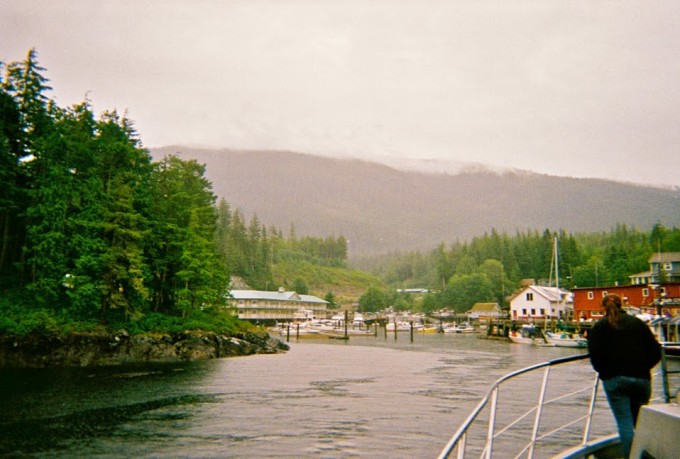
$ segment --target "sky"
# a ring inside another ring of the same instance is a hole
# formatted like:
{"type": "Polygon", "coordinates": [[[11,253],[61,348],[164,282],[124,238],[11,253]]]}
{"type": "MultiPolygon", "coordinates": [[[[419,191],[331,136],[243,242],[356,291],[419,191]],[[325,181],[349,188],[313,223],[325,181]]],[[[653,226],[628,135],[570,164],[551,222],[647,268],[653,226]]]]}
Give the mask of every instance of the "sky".
{"type": "Polygon", "coordinates": [[[163,0],[0,0],[0,62],[21,61],[33,47],[53,89],[48,95],[64,108],[88,99],[96,113],[114,109],[132,119],[146,148],[174,145],[257,150],[283,150],[329,156],[358,158],[446,171],[478,163],[496,169],[519,169],[560,176],[591,177],[666,187],[680,187],[680,2],[673,0],[563,0],[163,0]]]}

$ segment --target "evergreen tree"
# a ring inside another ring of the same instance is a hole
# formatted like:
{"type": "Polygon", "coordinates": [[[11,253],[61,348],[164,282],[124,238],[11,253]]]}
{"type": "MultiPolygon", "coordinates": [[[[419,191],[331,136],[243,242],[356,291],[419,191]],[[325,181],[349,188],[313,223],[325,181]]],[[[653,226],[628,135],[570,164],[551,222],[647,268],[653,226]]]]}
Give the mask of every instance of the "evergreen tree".
{"type": "Polygon", "coordinates": [[[328,302],[328,307],[329,309],[333,309],[337,308],[338,304],[337,306],[336,298],[333,292],[329,291],[330,292],[327,292],[324,298],[324,300],[328,302]]]}
{"type": "Polygon", "coordinates": [[[30,49],[25,60],[21,62],[10,63],[7,68],[7,77],[3,83],[4,89],[15,101],[19,110],[20,135],[17,141],[21,158],[34,157],[40,157],[41,150],[40,144],[52,121],[48,113],[49,98],[44,94],[53,88],[47,85],[49,80],[42,74],[46,69],[40,66],[37,60],[37,53],[34,49],[30,49]]]}
{"type": "Polygon", "coordinates": [[[675,228],[674,226],[665,239],[665,251],[672,252],[680,252],[680,228],[675,228]]]}
{"type": "Polygon", "coordinates": [[[19,167],[15,171],[15,181],[23,191],[19,211],[20,218],[25,219],[20,223],[25,225],[25,237],[21,244],[22,248],[21,257],[18,264],[22,270],[19,279],[21,286],[26,282],[35,298],[35,305],[45,307],[55,307],[58,303],[61,287],[61,279],[67,272],[67,259],[61,248],[65,244],[66,236],[64,232],[68,197],[68,186],[60,187],[60,182],[67,182],[67,171],[63,151],[59,148],[54,119],[60,110],[50,105],[47,97],[44,93],[51,89],[42,73],[45,69],[38,64],[35,50],[31,49],[23,62],[10,64],[7,69],[7,77],[4,83],[4,89],[14,100],[19,114],[16,144],[16,158],[19,167]]]}
{"type": "Polygon", "coordinates": [[[309,289],[307,283],[301,278],[296,278],[293,283],[292,287],[295,292],[299,294],[309,294],[309,289]]]}
{"type": "MultiPolygon", "coordinates": [[[[152,243],[149,247],[149,258],[152,262],[152,284],[154,310],[169,313],[179,313],[186,316],[196,309],[222,305],[228,283],[228,271],[224,263],[225,255],[221,255],[216,240],[218,213],[214,206],[215,199],[209,182],[205,177],[205,167],[194,161],[183,161],[173,155],[155,164],[151,184],[152,203],[151,208],[152,243]]],[[[234,230],[233,213],[230,229],[234,230]]]]}
{"type": "Polygon", "coordinates": [[[178,296],[178,303],[184,317],[190,316],[192,312],[201,309],[224,306],[225,302],[225,296],[227,292],[227,273],[220,262],[213,239],[215,215],[212,209],[207,207],[192,209],[186,238],[180,258],[180,268],[176,275],[180,284],[178,296]]]}
{"type": "MultiPolygon", "coordinates": [[[[0,75],[0,181],[3,185],[0,190],[0,291],[7,287],[16,286],[18,282],[14,268],[15,263],[19,261],[21,253],[20,249],[25,237],[25,221],[20,214],[25,202],[25,189],[21,186],[25,181],[20,165],[19,139],[21,134],[19,109],[13,98],[5,91],[2,78],[0,75]]],[[[0,63],[0,71],[3,67],[0,63]]]]}
{"type": "Polygon", "coordinates": [[[116,112],[106,112],[96,126],[97,136],[95,143],[96,157],[93,167],[97,172],[102,193],[100,203],[90,203],[97,208],[94,213],[100,212],[99,233],[102,242],[99,247],[93,246],[95,252],[87,254],[88,258],[101,256],[100,272],[94,277],[101,295],[101,318],[108,321],[110,312],[116,313],[110,318],[127,320],[142,317],[148,294],[145,284],[146,266],[143,255],[145,238],[148,227],[149,198],[147,194],[150,175],[150,156],[146,150],[138,148],[134,130],[129,120],[119,117],[116,112]]]}

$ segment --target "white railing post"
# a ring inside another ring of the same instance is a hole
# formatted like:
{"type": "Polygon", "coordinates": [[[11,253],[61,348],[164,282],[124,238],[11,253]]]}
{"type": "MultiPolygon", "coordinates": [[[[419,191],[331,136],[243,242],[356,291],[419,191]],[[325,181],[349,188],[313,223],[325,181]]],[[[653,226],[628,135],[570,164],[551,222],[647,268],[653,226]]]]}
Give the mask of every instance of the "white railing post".
{"type": "Polygon", "coordinates": [[[467,432],[461,436],[458,446],[457,453],[457,459],[464,459],[465,455],[466,443],[467,432]]]}
{"type": "Polygon", "coordinates": [[[584,427],[584,431],[582,439],[582,444],[586,444],[588,441],[595,407],[596,399],[599,383],[599,376],[600,375],[596,374],[590,401],[586,423],[584,427]]]}
{"type": "Polygon", "coordinates": [[[528,452],[528,457],[529,459],[533,458],[534,450],[538,435],[538,431],[546,392],[548,379],[551,367],[547,366],[545,369],[543,380],[539,397],[532,433],[530,446],[528,452]]]}
{"type": "Polygon", "coordinates": [[[485,449],[486,453],[485,455],[486,459],[492,459],[492,452],[494,435],[496,412],[497,408],[499,387],[498,385],[493,391],[491,401],[489,416],[489,422],[487,436],[487,440],[485,449]]]}

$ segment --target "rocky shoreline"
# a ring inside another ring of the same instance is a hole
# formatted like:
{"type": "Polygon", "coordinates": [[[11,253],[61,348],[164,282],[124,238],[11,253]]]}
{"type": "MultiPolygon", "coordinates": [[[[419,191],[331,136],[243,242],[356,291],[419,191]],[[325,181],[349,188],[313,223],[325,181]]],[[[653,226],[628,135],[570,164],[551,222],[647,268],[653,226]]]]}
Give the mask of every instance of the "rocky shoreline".
{"type": "Polygon", "coordinates": [[[200,331],[185,331],[176,335],[164,334],[149,334],[131,335],[124,331],[109,333],[74,333],[66,336],[54,334],[46,335],[31,335],[20,338],[0,335],[0,368],[35,368],[81,366],[100,366],[152,362],[170,362],[277,353],[288,350],[289,346],[280,340],[270,337],[266,332],[254,333],[247,333],[237,336],[230,336],[200,331]]]}

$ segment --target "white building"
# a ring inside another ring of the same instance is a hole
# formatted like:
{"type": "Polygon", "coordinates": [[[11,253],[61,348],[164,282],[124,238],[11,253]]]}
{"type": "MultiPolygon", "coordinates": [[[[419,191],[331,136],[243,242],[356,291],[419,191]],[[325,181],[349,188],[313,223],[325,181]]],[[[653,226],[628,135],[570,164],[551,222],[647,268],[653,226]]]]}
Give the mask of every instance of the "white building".
{"type": "Polygon", "coordinates": [[[280,290],[275,292],[251,290],[230,290],[230,304],[236,311],[239,319],[252,320],[291,321],[298,317],[298,312],[302,310],[310,310],[316,318],[326,317],[328,302],[315,296],[299,294],[295,292],[280,290]]]}
{"type": "Polygon", "coordinates": [[[530,285],[521,290],[510,299],[510,311],[512,320],[525,320],[555,318],[555,319],[573,317],[573,294],[567,290],[555,287],[545,287],[530,285]]]}

